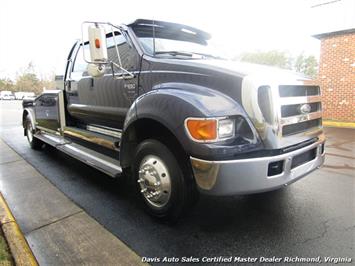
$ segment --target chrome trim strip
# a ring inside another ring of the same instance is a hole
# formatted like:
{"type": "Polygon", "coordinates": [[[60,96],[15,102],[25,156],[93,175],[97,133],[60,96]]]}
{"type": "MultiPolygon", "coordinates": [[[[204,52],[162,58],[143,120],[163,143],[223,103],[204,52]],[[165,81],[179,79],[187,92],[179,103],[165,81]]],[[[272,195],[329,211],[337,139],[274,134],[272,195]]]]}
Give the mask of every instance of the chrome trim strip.
{"type": "Polygon", "coordinates": [[[68,135],[74,137],[93,143],[116,151],[118,150],[115,144],[115,142],[102,138],[101,138],[91,134],[94,134],[89,132],[91,131],[84,132],[79,130],[77,130],[74,128],[66,127],[64,130],[64,135],[68,135]]]}
{"type": "Polygon", "coordinates": [[[292,105],[297,104],[308,103],[321,102],[321,97],[320,95],[317,95],[313,96],[307,96],[289,97],[280,97],[280,104],[283,105],[292,105]]]}
{"type": "Polygon", "coordinates": [[[50,129],[40,126],[37,125],[36,128],[41,129],[39,130],[43,131],[57,135],[60,135],[60,132],[50,129]]]}
{"type": "Polygon", "coordinates": [[[90,131],[106,135],[121,139],[122,133],[119,131],[112,130],[99,127],[89,125],[85,127],[87,128],[86,129],[90,131]]]}
{"type": "Polygon", "coordinates": [[[282,126],[299,123],[306,121],[307,121],[320,118],[322,117],[322,112],[315,112],[311,113],[302,115],[293,116],[284,118],[281,118],[280,122],[282,126]]]}

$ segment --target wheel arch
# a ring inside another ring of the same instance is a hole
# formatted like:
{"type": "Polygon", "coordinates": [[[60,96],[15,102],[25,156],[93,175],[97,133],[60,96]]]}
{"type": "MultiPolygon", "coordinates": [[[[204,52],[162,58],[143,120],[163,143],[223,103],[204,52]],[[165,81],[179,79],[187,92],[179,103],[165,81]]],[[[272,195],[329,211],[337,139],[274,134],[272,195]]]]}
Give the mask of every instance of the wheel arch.
{"type": "Polygon", "coordinates": [[[33,130],[34,129],[36,128],[36,124],[34,112],[32,109],[27,108],[23,110],[22,119],[22,125],[24,129],[24,134],[26,137],[26,129],[25,131],[26,123],[26,119],[28,116],[31,122],[33,130]]]}
{"type": "Polygon", "coordinates": [[[188,155],[184,149],[182,144],[172,130],[162,123],[162,122],[152,118],[145,117],[136,120],[129,124],[125,130],[122,136],[120,150],[120,156],[121,166],[124,168],[129,168],[134,158],[134,154],[136,149],[140,142],[150,138],[160,141],[164,144],[175,153],[188,159],[188,155]]]}

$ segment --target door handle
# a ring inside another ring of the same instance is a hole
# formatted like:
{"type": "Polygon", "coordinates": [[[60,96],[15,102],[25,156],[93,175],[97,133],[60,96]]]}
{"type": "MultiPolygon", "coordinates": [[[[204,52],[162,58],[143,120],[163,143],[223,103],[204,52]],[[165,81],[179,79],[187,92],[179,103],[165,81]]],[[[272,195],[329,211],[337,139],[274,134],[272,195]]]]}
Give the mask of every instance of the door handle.
{"type": "Polygon", "coordinates": [[[94,86],[94,81],[93,77],[88,78],[90,79],[90,84],[92,89],[94,86]]]}
{"type": "Polygon", "coordinates": [[[65,87],[67,88],[71,88],[71,84],[72,82],[76,82],[76,80],[72,79],[69,79],[65,80],[65,87]]]}

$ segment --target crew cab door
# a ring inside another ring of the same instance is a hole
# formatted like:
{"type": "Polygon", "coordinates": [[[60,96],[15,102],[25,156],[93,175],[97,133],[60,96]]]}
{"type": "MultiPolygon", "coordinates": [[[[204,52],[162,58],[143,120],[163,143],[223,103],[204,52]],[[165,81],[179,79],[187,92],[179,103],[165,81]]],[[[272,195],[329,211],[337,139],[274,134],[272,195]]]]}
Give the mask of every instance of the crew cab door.
{"type": "Polygon", "coordinates": [[[58,94],[56,93],[43,93],[41,96],[36,99],[34,103],[34,107],[37,125],[37,127],[51,130],[56,131],[60,130],[60,125],[58,109],[58,94]]]}
{"type": "MultiPolygon", "coordinates": [[[[127,79],[117,78],[113,77],[111,68],[106,66],[105,75],[99,78],[90,77],[87,71],[87,65],[83,55],[83,50],[89,50],[89,43],[81,44],[76,54],[74,55],[73,64],[69,78],[70,86],[67,87],[67,108],[70,118],[77,123],[88,125],[92,125],[110,127],[117,129],[122,129],[125,118],[129,108],[137,96],[138,84],[138,76],[140,65],[140,56],[130,40],[125,36],[119,32],[115,32],[115,36],[108,36],[106,40],[108,48],[108,56],[110,60],[118,64],[118,60],[115,48],[116,43],[120,54],[122,66],[131,72],[135,73],[134,77],[127,79]]],[[[116,77],[120,77],[123,74],[121,69],[113,68],[116,77]]]]}

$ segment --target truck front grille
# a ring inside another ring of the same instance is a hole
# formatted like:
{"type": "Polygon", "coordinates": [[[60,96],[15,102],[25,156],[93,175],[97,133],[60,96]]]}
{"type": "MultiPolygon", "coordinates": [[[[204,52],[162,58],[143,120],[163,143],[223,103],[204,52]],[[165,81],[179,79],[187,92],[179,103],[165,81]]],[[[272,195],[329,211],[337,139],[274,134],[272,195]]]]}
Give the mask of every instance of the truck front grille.
{"type": "Polygon", "coordinates": [[[279,88],[279,93],[280,97],[292,97],[305,96],[320,95],[320,90],[319,86],[314,86],[296,85],[280,85],[279,88]]]}
{"type": "Polygon", "coordinates": [[[312,160],[316,158],[317,150],[317,148],[315,148],[313,149],[298,155],[292,158],[291,170],[292,169],[293,169],[312,160]]]}
{"type": "Polygon", "coordinates": [[[307,129],[315,128],[320,126],[320,119],[313,119],[315,120],[311,120],[299,123],[287,125],[283,127],[283,131],[282,132],[283,136],[287,136],[303,132],[309,130],[307,129]]]}
{"type": "MultiPolygon", "coordinates": [[[[287,105],[281,106],[281,117],[285,117],[296,116],[300,114],[300,109],[302,106],[302,104],[296,104],[292,105],[287,105]]],[[[310,113],[321,111],[321,103],[317,102],[315,103],[311,103],[309,104],[311,108],[310,111],[310,113]]]]}
{"type": "Polygon", "coordinates": [[[279,88],[280,110],[281,118],[282,136],[288,136],[301,133],[313,129],[321,127],[321,117],[322,115],[320,90],[319,86],[293,85],[280,85],[279,88]]]}

